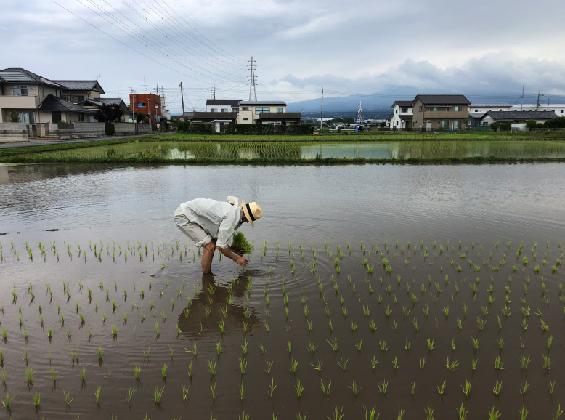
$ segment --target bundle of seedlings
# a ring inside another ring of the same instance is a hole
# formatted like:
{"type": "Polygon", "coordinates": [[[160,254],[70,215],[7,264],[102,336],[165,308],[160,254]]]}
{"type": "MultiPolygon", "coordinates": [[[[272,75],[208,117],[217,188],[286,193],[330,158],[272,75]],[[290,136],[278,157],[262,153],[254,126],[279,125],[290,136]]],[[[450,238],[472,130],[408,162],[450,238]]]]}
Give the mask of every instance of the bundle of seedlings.
{"type": "Polygon", "coordinates": [[[234,252],[240,255],[251,254],[254,248],[252,243],[249,242],[242,232],[236,232],[233,237],[233,241],[231,247],[234,252]]]}

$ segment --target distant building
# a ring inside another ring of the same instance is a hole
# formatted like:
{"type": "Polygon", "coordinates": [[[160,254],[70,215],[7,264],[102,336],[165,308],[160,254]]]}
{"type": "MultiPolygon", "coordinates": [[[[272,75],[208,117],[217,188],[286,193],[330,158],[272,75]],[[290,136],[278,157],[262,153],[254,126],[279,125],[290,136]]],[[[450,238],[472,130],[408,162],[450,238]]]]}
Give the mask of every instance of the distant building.
{"type": "Polygon", "coordinates": [[[392,106],[393,110],[392,114],[390,118],[389,126],[391,130],[404,130],[412,128],[412,119],[413,115],[412,106],[412,100],[406,101],[396,100],[392,106]]]}
{"type": "Polygon", "coordinates": [[[506,111],[489,111],[481,118],[481,126],[490,126],[493,124],[503,122],[514,124],[526,123],[529,121],[534,121],[538,124],[542,124],[549,120],[556,118],[556,115],[554,111],[524,110],[520,111],[512,110],[506,111]]]}
{"type": "Polygon", "coordinates": [[[557,117],[565,117],[565,104],[540,104],[539,106],[535,104],[526,104],[522,105],[515,105],[511,108],[514,110],[518,110],[531,111],[535,110],[540,111],[550,111],[555,113],[557,117]]]}
{"type": "Polygon", "coordinates": [[[206,112],[214,113],[218,112],[225,113],[229,113],[233,112],[237,113],[239,110],[239,105],[242,100],[226,100],[214,99],[210,99],[206,101],[206,112]]]}
{"type": "Polygon", "coordinates": [[[413,102],[413,109],[412,126],[413,130],[429,131],[444,130],[455,131],[464,130],[467,126],[469,115],[469,108],[470,102],[464,95],[458,94],[422,94],[416,96],[413,102]]]}
{"type": "Polygon", "coordinates": [[[239,104],[239,111],[237,117],[237,124],[265,124],[282,125],[299,124],[301,120],[301,113],[287,113],[287,103],[280,101],[241,101],[239,104]]]}
{"type": "Polygon", "coordinates": [[[151,93],[132,93],[129,95],[130,101],[130,109],[136,114],[140,114],[148,116],[150,124],[155,124],[159,122],[161,115],[162,117],[161,99],[160,95],[155,94],[151,93]]]}
{"type": "Polygon", "coordinates": [[[482,117],[489,111],[503,111],[512,109],[513,105],[509,104],[471,104],[469,107],[469,125],[472,129],[480,126],[482,117]]]}
{"type": "Polygon", "coordinates": [[[183,115],[184,119],[190,121],[194,123],[211,123],[214,128],[214,132],[219,133],[223,132],[224,125],[235,124],[237,119],[237,112],[190,112],[183,115]]]}

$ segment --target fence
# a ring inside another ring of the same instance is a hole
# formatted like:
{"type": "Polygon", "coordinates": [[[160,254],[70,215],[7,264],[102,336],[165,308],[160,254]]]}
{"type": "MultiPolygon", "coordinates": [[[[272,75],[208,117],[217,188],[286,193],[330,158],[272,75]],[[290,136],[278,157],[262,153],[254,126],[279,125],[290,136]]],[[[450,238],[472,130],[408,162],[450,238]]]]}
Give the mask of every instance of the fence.
{"type": "Polygon", "coordinates": [[[0,123],[0,143],[19,142],[24,142],[29,140],[29,136],[28,129],[26,124],[14,123],[0,123]]]}

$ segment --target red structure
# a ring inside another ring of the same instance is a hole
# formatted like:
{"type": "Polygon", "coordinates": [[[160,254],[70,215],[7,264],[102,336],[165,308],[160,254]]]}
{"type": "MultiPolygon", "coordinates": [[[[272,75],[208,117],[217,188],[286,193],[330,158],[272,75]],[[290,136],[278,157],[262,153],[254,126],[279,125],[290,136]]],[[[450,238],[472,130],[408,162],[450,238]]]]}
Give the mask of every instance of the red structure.
{"type": "Polygon", "coordinates": [[[149,121],[152,125],[158,123],[162,115],[161,110],[161,99],[159,95],[148,93],[130,93],[130,109],[137,115],[146,115],[149,117],[149,121]]]}

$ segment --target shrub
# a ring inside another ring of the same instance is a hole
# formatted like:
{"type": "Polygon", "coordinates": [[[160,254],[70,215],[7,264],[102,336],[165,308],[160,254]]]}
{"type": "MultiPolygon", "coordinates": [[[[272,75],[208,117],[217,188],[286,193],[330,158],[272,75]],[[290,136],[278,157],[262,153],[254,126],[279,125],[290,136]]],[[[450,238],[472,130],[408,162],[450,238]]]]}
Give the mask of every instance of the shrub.
{"type": "Polygon", "coordinates": [[[549,120],[544,123],[544,127],[551,128],[565,128],[565,117],[558,117],[551,120],[549,120]]]}
{"type": "Polygon", "coordinates": [[[502,121],[504,122],[497,122],[493,123],[490,127],[495,131],[510,131],[511,129],[511,124],[510,122],[506,122],[502,121]]]}

